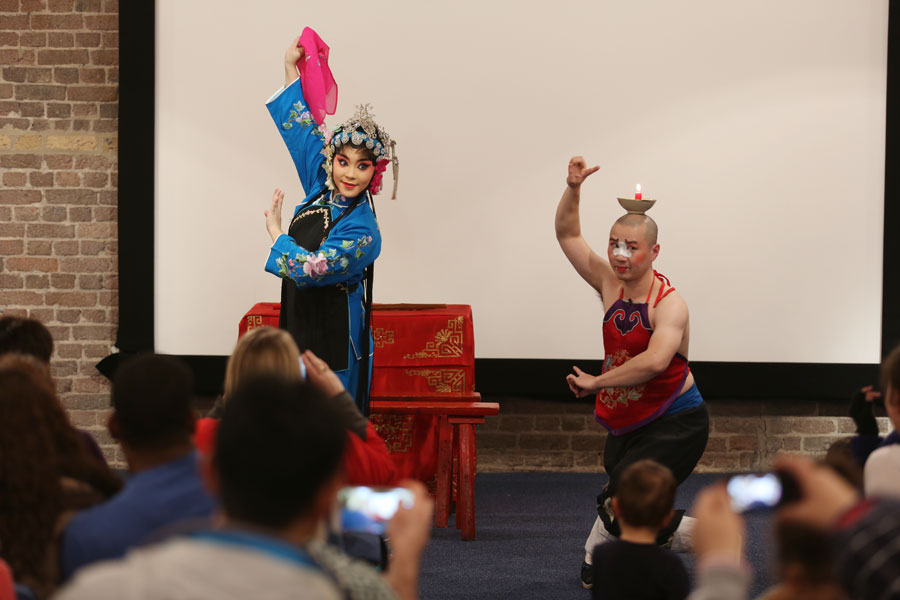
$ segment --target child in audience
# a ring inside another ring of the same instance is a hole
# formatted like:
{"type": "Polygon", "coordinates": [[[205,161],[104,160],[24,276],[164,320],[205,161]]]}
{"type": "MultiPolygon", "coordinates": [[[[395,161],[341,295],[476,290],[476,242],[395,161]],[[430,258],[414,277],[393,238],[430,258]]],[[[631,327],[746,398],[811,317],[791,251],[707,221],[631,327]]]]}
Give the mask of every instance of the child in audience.
{"type": "Polygon", "coordinates": [[[657,535],[672,517],[676,486],[675,478],[668,468],[652,460],[647,459],[636,462],[626,468],[622,475],[615,495],[612,500],[612,506],[621,527],[621,537],[617,540],[598,545],[593,552],[593,578],[592,597],[596,599],[663,599],[680,600],[686,598],[690,590],[688,575],[681,561],[675,553],[656,544],[657,535]]]}
{"type": "Polygon", "coordinates": [[[791,522],[777,522],[775,528],[779,583],[765,592],[758,600],[846,600],[847,596],[837,579],[835,574],[834,553],[829,533],[801,523],[791,522]]]}
{"type": "Polygon", "coordinates": [[[121,486],[121,481],[101,462],[90,456],[79,434],[71,425],[55,394],[54,387],[44,364],[33,358],[15,354],[0,355],[0,489],[0,556],[10,564],[17,582],[26,586],[40,599],[49,596],[59,581],[59,533],[75,511],[95,504],[113,495],[121,486]]]}
{"type": "Polygon", "coordinates": [[[284,330],[263,326],[250,331],[239,340],[227,364],[223,399],[213,410],[210,417],[198,420],[195,441],[201,453],[211,454],[218,424],[217,415],[235,389],[252,376],[269,373],[276,374],[295,380],[305,379],[331,400],[339,410],[348,436],[348,445],[344,462],[344,469],[348,485],[393,485],[397,479],[395,467],[384,443],[371,424],[362,414],[336,374],[310,350],[301,356],[291,335],[284,330]]]}

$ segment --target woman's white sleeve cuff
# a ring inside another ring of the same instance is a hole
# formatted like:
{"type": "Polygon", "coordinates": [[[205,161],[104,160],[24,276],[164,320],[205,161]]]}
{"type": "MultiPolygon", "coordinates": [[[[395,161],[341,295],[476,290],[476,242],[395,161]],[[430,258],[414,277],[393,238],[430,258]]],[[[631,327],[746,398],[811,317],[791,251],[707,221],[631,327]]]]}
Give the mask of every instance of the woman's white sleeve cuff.
{"type": "Polygon", "coordinates": [[[274,101],[276,99],[289,87],[300,81],[299,77],[292,82],[292,83],[287,86],[281,86],[266,102],[267,105],[274,101]]]}

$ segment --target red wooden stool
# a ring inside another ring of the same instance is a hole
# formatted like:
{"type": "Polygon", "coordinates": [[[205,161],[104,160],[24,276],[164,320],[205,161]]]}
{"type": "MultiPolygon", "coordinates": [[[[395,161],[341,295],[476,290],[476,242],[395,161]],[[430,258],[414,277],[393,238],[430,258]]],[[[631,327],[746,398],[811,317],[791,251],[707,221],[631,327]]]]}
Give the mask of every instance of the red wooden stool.
{"type": "Polygon", "coordinates": [[[477,468],[477,458],[475,426],[484,422],[484,416],[499,414],[499,403],[482,402],[479,393],[462,394],[377,396],[370,396],[370,409],[372,414],[430,415],[439,417],[437,483],[435,505],[435,527],[448,527],[452,492],[453,459],[456,458],[458,466],[456,523],[461,532],[461,539],[468,541],[476,539],[475,519],[474,481],[477,468]],[[454,446],[454,437],[459,441],[458,445],[454,446]]]}

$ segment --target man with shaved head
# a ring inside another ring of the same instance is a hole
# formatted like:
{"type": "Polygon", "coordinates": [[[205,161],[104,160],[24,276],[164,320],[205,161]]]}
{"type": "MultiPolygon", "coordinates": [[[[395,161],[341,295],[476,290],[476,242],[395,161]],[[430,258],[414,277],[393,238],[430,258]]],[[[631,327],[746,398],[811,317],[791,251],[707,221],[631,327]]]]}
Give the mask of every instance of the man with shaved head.
{"type": "MultiPolygon", "coordinates": [[[[566,188],[558,207],[555,220],[557,238],[564,253],[580,276],[600,294],[604,307],[602,329],[605,357],[601,374],[596,376],[584,372],[576,366],[567,378],[568,386],[577,397],[595,396],[595,419],[608,430],[603,456],[609,481],[597,500],[598,515],[585,546],[585,558],[581,572],[583,586],[591,588],[591,554],[596,545],[619,535],[619,527],[609,506],[619,478],[627,466],[641,459],[652,459],[668,467],[680,485],[693,470],[703,453],[708,438],[709,416],[688,366],[690,328],[687,305],[666,277],[653,270],[653,262],[659,256],[658,229],[654,220],[643,214],[625,214],[614,223],[609,234],[606,260],[594,252],[581,233],[579,210],[581,184],[600,167],[588,168],[582,156],[570,159],[566,188]]],[[[660,535],[659,543],[670,543],[677,527],[682,535],[675,537],[677,548],[679,538],[686,537],[689,524],[682,522],[681,510],[660,535]]]]}

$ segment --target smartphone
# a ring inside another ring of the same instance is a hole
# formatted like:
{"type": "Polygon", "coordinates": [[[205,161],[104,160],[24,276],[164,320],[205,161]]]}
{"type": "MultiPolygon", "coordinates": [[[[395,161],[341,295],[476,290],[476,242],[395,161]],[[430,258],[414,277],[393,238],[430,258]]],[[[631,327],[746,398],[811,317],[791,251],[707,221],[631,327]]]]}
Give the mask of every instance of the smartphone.
{"type": "Polygon", "coordinates": [[[763,509],[771,509],[799,499],[799,489],[793,477],[783,472],[771,472],[763,474],[748,474],[731,476],[727,483],[727,490],[731,499],[732,507],[736,512],[744,512],[763,509]]]}
{"type": "Polygon", "coordinates": [[[382,487],[352,486],[343,488],[338,492],[338,503],[342,510],[341,520],[343,529],[349,531],[363,531],[383,535],[387,524],[402,504],[406,508],[412,508],[414,501],[414,495],[411,490],[401,487],[382,487]]]}
{"type": "Polygon", "coordinates": [[[306,366],[302,358],[302,356],[299,360],[299,364],[301,376],[301,380],[306,380],[307,378],[306,366]]]}

